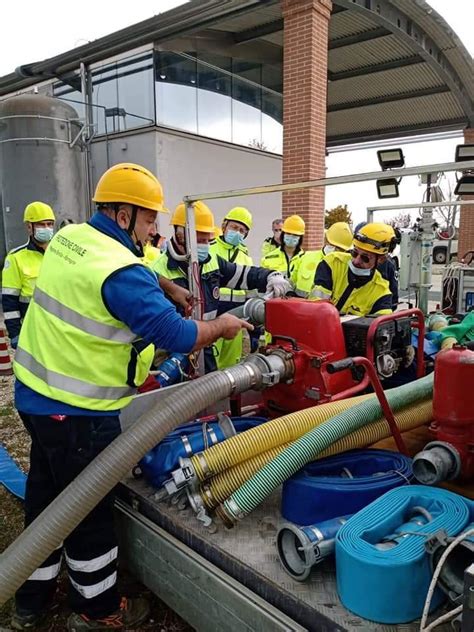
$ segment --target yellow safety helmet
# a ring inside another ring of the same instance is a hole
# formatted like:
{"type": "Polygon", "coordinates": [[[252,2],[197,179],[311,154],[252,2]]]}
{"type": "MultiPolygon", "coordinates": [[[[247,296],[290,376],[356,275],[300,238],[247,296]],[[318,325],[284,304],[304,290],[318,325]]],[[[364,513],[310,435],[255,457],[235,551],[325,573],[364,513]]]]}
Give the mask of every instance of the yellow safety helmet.
{"type": "MultiPolygon", "coordinates": [[[[195,214],[195,227],[196,231],[201,232],[214,234],[215,226],[214,217],[212,212],[206,204],[201,201],[197,201],[193,203],[195,214]]],[[[171,218],[170,225],[184,227],[186,224],[186,212],[184,203],[177,206],[171,218]]]]}
{"type": "Polygon", "coordinates": [[[349,224],[345,222],[336,222],[329,227],[325,232],[325,236],[328,243],[347,252],[351,248],[353,237],[349,224]]]}
{"type": "Polygon", "coordinates": [[[229,220],[234,221],[241,223],[250,230],[253,225],[253,219],[251,214],[247,208],[243,207],[233,207],[227,214],[224,218],[224,222],[229,220]]]}
{"type": "Polygon", "coordinates": [[[94,194],[93,201],[97,203],[127,203],[145,209],[167,213],[168,211],[164,206],[163,188],[154,174],[142,166],[131,163],[120,163],[109,168],[100,178],[94,194]]]}
{"type": "Polygon", "coordinates": [[[283,223],[282,230],[283,232],[288,233],[295,234],[293,235],[303,236],[305,232],[305,223],[303,219],[298,215],[293,215],[286,218],[283,223]]]}
{"type": "Polygon", "coordinates": [[[29,204],[25,207],[24,214],[24,222],[28,222],[53,221],[56,219],[52,208],[47,204],[43,202],[37,201],[29,204]]]}
{"type": "Polygon", "coordinates": [[[359,231],[355,233],[353,243],[359,249],[378,254],[387,254],[395,237],[394,229],[390,225],[383,223],[369,223],[362,227],[359,231]]]}

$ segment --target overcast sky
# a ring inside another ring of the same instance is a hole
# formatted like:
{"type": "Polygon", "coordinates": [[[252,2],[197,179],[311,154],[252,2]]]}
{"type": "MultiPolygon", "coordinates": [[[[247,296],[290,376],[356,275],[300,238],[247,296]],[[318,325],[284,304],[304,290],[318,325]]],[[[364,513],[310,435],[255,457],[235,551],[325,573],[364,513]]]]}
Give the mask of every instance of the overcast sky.
{"type": "MultiPolygon", "coordinates": [[[[150,17],[183,3],[178,0],[142,0],[132,3],[119,3],[109,0],[86,0],[70,5],[59,0],[44,0],[40,2],[28,0],[24,2],[2,2],[2,35],[0,39],[0,76],[10,73],[18,66],[50,57],[150,17]]],[[[430,0],[429,4],[440,13],[458,35],[470,53],[474,56],[474,0],[430,0]]],[[[376,205],[375,183],[362,185],[349,185],[326,188],[326,206],[331,207],[341,203],[348,203],[356,221],[364,218],[366,205],[376,205]]],[[[436,142],[405,145],[404,149],[407,165],[427,164],[450,161],[454,158],[454,146],[463,140],[459,138],[436,142]]],[[[328,176],[379,169],[375,149],[331,154],[328,160],[328,176]]],[[[422,191],[415,178],[405,178],[401,185],[401,196],[397,202],[413,202],[421,199],[422,191]]]]}

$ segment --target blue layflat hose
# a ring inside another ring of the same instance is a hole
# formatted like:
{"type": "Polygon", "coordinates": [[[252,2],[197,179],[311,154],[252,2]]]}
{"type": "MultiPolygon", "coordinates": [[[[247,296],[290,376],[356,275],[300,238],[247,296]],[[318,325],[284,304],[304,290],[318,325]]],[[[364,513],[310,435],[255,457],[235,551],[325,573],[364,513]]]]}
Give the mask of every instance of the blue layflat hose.
{"type": "MultiPolygon", "coordinates": [[[[381,623],[394,624],[410,622],[421,616],[432,574],[429,557],[425,550],[426,539],[442,528],[452,537],[458,534],[470,523],[470,512],[469,501],[458,495],[443,489],[418,486],[406,486],[393,489],[356,514],[343,525],[336,536],[336,562],[338,594],[344,606],[359,616],[381,623]]],[[[443,593],[437,589],[434,593],[431,606],[435,608],[443,601],[443,593]]]]}
{"type": "Polygon", "coordinates": [[[281,512],[284,518],[299,525],[309,525],[341,516],[355,513],[394,487],[409,484],[412,478],[412,459],[393,451],[373,449],[364,449],[346,452],[310,463],[283,484],[281,512]]]}
{"type": "MultiPolygon", "coordinates": [[[[202,451],[208,447],[224,441],[228,436],[217,422],[206,423],[196,422],[181,425],[166,437],[156,446],[144,455],[139,464],[140,469],[144,477],[152,486],[159,488],[178,466],[180,457],[188,457],[202,451]]],[[[265,417],[233,417],[229,418],[236,433],[243,432],[267,421],[265,417]]]]}
{"type": "Polygon", "coordinates": [[[24,474],[13,460],[4,446],[0,444],[0,484],[3,484],[11,493],[24,500],[25,496],[26,480],[26,475],[24,474]]]}

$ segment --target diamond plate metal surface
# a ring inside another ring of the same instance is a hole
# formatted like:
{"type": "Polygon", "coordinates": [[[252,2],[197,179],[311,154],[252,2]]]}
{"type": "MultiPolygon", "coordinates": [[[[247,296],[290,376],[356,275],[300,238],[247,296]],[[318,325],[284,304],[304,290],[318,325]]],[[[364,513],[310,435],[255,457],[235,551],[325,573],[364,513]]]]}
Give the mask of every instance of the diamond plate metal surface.
{"type": "MultiPolygon", "coordinates": [[[[296,582],[284,572],[280,564],[275,543],[278,528],[284,521],[279,514],[280,491],[276,492],[263,504],[232,529],[228,530],[216,520],[217,531],[213,533],[196,520],[191,508],[180,509],[170,503],[157,503],[153,498],[156,491],[142,480],[127,479],[123,484],[128,493],[156,514],[157,522],[189,546],[199,552],[233,577],[250,588],[297,620],[296,612],[300,611],[305,621],[298,621],[313,630],[345,630],[371,632],[417,632],[420,624],[382,625],[363,619],[346,610],[339,601],[336,586],[334,561],[329,559],[313,569],[310,579],[304,583],[296,582]],[[325,627],[318,619],[322,615],[333,624],[325,627]],[[314,613],[314,626],[307,622],[314,613]]],[[[450,630],[449,625],[437,627],[441,632],[450,630]]]]}

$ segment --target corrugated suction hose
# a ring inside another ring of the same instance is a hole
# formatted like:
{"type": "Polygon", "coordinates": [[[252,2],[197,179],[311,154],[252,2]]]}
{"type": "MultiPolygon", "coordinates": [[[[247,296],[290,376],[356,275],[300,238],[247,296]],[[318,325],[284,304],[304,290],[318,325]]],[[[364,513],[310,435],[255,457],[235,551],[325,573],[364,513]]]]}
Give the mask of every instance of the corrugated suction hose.
{"type": "MultiPolygon", "coordinates": [[[[224,501],[237,489],[267,463],[287,448],[290,444],[285,444],[261,453],[219,474],[203,484],[200,491],[203,502],[208,509],[212,509],[224,501]]],[[[390,436],[390,429],[384,417],[363,427],[338,440],[318,455],[319,458],[343,452],[350,449],[365,447],[390,436]]],[[[426,424],[432,420],[432,402],[431,398],[414,404],[398,412],[395,416],[396,423],[402,433],[426,424]]]]}
{"type": "Polygon", "coordinates": [[[375,395],[364,395],[348,399],[320,405],[283,416],[236,436],[191,457],[190,459],[198,479],[202,481],[218,474],[265,451],[294,441],[323,422],[349,409],[360,402],[371,399],[376,401],[375,395]]]}
{"type": "MultiPolygon", "coordinates": [[[[375,420],[381,416],[381,407],[377,400],[372,399],[362,402],[327,421],[306,434],[286,448],[237,490],[221,505],[217,509],[218,514],[226,524],[230,526],[247,515],[256,507],[282,483],[307,463],[313,460],[336,441],[375,420]]],[[[386,391],[387,399],[393,410],[397,411],[415,402],[426,399],[432,395],[433,387],[433,373],[414,382],[386,391]]]]}
{"type": "MultiPolygon", "coordinates": [[[[194,417],[208,406],[236,392],[242,392],[261,385],[267,359],[261,361],[258,357],[224,371],[212,373],[181,387],[178,398],[170,394],[163,397],[155,407],[144,415],[100,453],[84,470],[15,541],[0,557],[0,603],[4,603],[14,592],[67,536],[94,507],[130,470],[142,456],[178,425],[194,417]]],[[[273,368],[277,368],[283,378],[288,377],[288,368],[276,358],[273,368]]]]}

